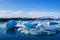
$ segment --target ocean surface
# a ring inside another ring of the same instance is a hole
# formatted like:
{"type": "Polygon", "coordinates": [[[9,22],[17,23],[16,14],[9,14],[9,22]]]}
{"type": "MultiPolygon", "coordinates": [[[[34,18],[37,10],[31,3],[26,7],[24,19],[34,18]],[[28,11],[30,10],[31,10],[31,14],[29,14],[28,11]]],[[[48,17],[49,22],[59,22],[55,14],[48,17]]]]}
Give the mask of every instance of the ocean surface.
{"type": "Polygon", "coordinates": [[[17,31],[12,34],[5,34],[4,31],[6,31],[2,28],[6,27],[3,25],[7,22],[0,22],[0,40],[60,40],[60,33],[57,34],[53,36],[36,36],[24,35],[18,32],[17,31]]]}

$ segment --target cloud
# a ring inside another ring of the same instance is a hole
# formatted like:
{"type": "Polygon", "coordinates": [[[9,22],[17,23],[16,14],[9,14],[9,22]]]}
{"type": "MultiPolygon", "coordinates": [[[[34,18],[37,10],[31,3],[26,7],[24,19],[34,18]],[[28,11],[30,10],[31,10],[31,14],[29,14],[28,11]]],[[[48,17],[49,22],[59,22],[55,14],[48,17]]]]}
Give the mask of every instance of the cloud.
{"type": "Polygon", "coordinates": [[[0,18],[8,18],[21,17],[28,17],[33,18],[37,18],[45,16],[60,16],[60,12],[45,12],[35,11],[31,11],[27,12],[21,11],[20,10],[16,11],[4,10],[0,10],[0,18]]]}
{"type": "Polygon", "coordinates": [[[3,10],[1,11],[0,12],[0,18],[8,18],[17,17],[21,17],[23,12],[21,11],[11,11],[3,10]]]}
{"type": "Polygon", "coordinates": [[[27,16],[28,15],[30,17],[36,17],[39,18],[37,17],[49,16],[60,16],[59,12],[45,12],[35,11],[31,11],[33,12],[28,12],[27,16]]]}

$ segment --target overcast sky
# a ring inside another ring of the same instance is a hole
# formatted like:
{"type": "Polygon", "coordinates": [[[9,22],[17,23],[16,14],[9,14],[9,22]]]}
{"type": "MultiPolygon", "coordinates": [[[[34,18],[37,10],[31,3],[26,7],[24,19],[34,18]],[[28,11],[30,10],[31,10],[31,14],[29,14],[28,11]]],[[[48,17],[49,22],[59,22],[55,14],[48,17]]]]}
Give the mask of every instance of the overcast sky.
{"type": "Polygon", "coordinates": [[[17,17],[29,17],[33,18],[37,17],[38,19],[38,17],[47,16],[60,16],[60,0],[0,0],[0,18],[4,18],[17,17]]]}

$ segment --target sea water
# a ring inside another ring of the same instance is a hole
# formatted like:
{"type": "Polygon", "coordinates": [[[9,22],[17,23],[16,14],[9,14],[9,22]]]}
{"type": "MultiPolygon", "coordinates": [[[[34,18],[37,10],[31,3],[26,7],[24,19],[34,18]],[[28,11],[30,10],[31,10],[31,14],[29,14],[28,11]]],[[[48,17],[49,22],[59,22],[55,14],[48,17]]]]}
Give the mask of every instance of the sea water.
{"type": "MultiPolygon", "coordinates": [[[[4,24],[7,22],[0,22],[0,40],[60,40],[60,33],[57,34],[52,36],[34,36],[24,35],[18,32],[17,31],[12,34],[6,34],[4,33],[4,29],[2,29],[6,26],[4,24]]],[[[59,22],[60,24],[60,21],[56,21],[59,22]]],[[[59,24],[58,26],[60,26],[59,24]]],[[[54,27],[53,25],[52,27],[54,27]]],[[[44,21],[43,20],[43,22],[44,22],[44,21]]],[[[47,21],[46,20],[46,22],[47,22],[47,21]]]]}

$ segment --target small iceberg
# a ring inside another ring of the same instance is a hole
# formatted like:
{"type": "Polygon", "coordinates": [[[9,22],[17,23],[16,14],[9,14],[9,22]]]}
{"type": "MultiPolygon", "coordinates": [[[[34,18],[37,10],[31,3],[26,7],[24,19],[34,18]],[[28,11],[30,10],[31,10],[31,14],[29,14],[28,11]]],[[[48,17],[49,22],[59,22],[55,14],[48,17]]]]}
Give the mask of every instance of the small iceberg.
{"type": "Polygon", "coordinates": [[[6,23],[6,28],[10,29],[8,28],[14,28],[16,26],[17,22],[15,20],[11,20],[6,23]]]}
{"type": "Polygon", "coordinates": [[[15,27],[17,23],[15,20],[12,20],[8,21],[5,25],[7,26],[4,28],[4,32],[7,34],[10,34],[15,33],[15,27]]]}
{"type": "Polygon", "coordinates": [[[50,25],[57,25],[59,23],[55,22],[50,22],[50,25]]]}
{"type": "Polygon", "coordinates": [[[35,28],[35,24],[33,24],[29,22],[28,22],[24,24],[26,27],[27,28],[35,28]]]}

